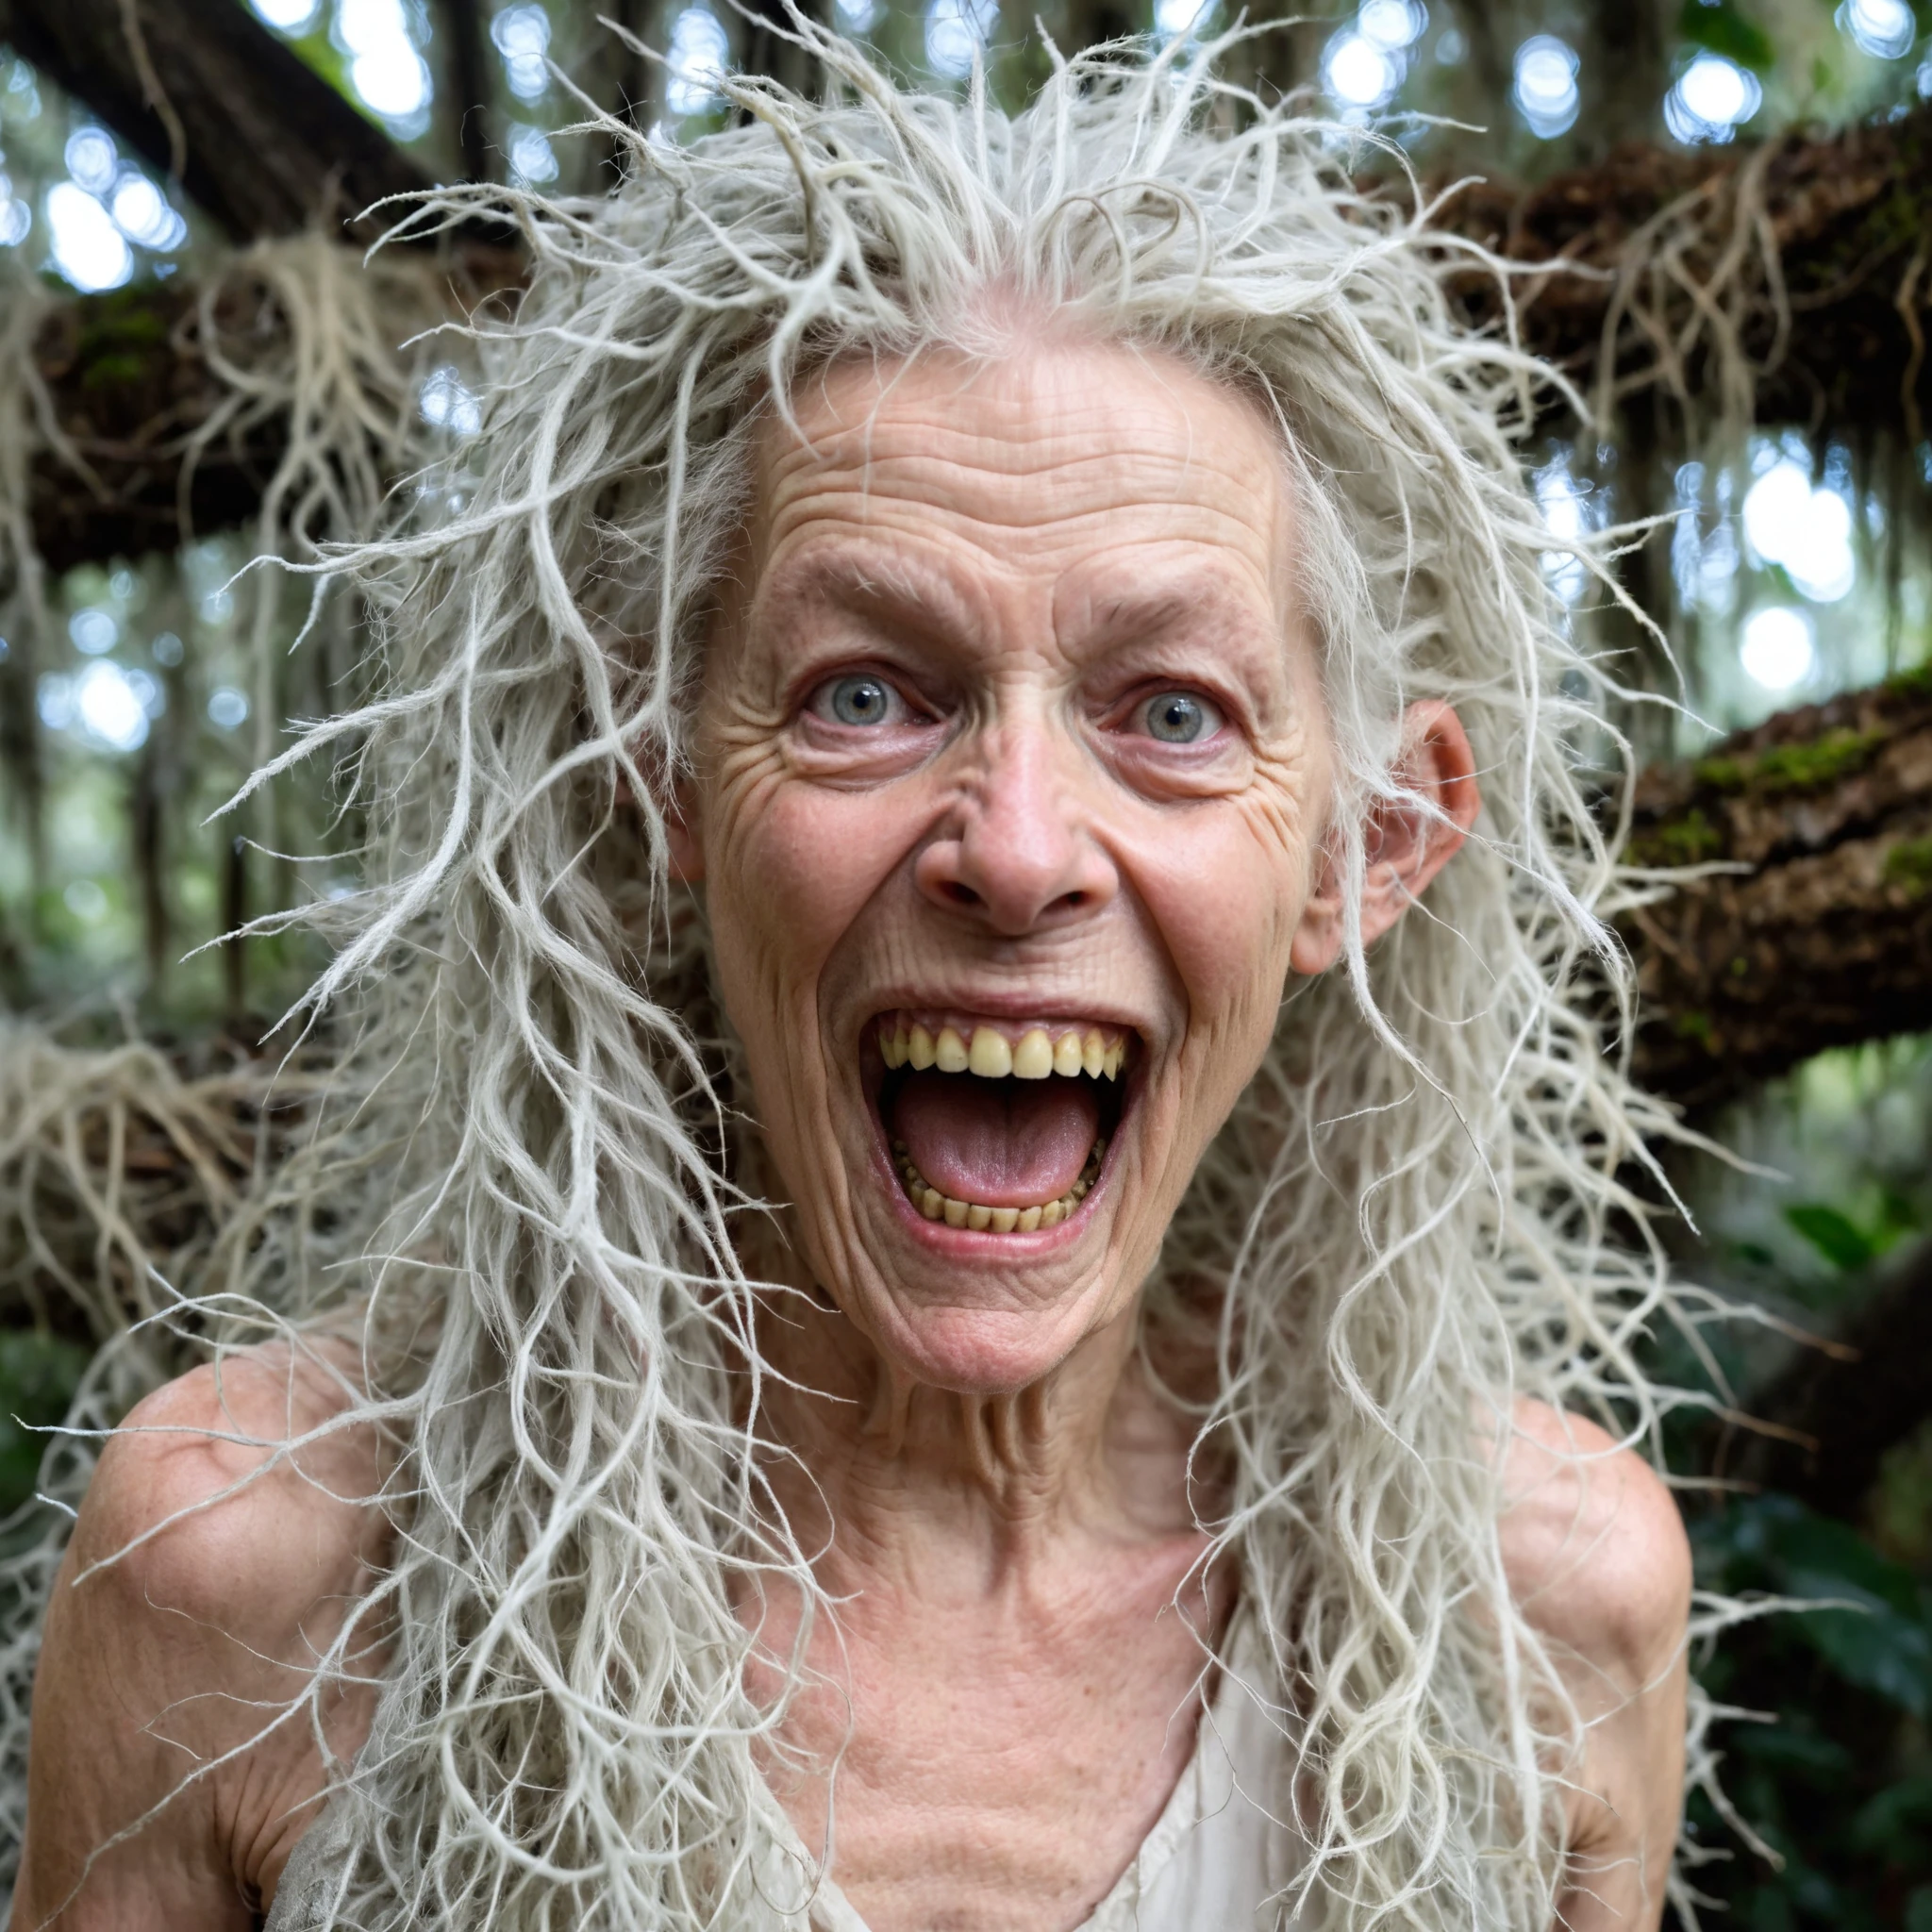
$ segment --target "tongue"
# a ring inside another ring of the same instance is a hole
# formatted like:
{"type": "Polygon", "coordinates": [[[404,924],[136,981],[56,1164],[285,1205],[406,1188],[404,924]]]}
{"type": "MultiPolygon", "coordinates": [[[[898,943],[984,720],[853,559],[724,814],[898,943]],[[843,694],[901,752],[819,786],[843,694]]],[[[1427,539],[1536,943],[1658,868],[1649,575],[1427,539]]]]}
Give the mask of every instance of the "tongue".
{"type": "Polygon", "coordinates": [[[910,1073],[897,1097],[891,1127],[928,1183],[954,1199],[992,1207],[1041,1206],[1064,1194],[1083,1169],[1098,1131],[1099,1105],[1089,1082],[1059,1077],[1041,1081],[995,1080],[929,1071],[910,1073]]]}

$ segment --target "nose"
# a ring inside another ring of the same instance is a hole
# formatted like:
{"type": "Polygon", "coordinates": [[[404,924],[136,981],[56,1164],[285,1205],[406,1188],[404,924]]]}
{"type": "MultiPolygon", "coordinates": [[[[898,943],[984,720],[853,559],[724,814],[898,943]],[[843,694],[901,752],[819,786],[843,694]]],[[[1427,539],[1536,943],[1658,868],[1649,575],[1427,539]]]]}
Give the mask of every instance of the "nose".
{"type": "Polygon", "coordinates": [[[915,863],[916,884],[929,902],[955,912],[966,912],[1003,937],[1016,937],[1084,921],[1112,901],[1121,885],[1114,861],[1091,835],[1078,804],[1079,779],[1073,768],[1081,753],[1044,719],[1008,719],[987,731],[979,742],[977,762],[948,827],[921,852],[915,863]]]}

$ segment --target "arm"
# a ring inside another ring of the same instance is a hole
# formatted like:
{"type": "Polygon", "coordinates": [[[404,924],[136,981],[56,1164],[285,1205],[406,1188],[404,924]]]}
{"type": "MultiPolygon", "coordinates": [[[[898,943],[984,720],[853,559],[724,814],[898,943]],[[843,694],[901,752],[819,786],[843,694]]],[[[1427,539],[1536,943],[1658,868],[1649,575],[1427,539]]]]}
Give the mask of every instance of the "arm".
{"type": "Polygon", "coordinates": [[[1678,1830],[1683,1783],[1690,1562],[1688,1541],[1672,1494],[1649,1465],[1588,1422],[1527,1401],[1519,1405],[1504,1477],[1508,1504],[1502,1524],[1503,1555],[1518,1603],[1549,1644],[1587,1727],[1584,1755],[1568,1805],[1569,1859],[1557,1922],[1569,1932],[1653,1932],[1661,1920],[1665,1885],[1678,1830]]]}
{"type": "MultiPolygon", "coordinates": [[[[382,1560],[381,1517],[370,1502],[382,1473],[373,1431],[347,1431],[324,1439],[230,1496],[172,1524],[118,1563],[84,1574],[181,1510],[195,1508],[270,1459],[271,1450],[213,1440],[210,1431],[286,1441],[341,1412],[343,1391],[322,1366],[274,1349],[230,1358],[220,1375],[199,1369],[140,1404],[128,1427],[106,1448],[53,1591],[35,1686],[26,1834],[11,1924],[17,1932],[55,1925],[66,1932],[246,1932],[314,1811],[327,1776],[322,1744],[307,1710],[258,1735],[310,1685],[313,1667],[382,1560]]],[[[374,1683],[324,1692],[319,1716],[329,1751],[349,1756],[367,1734],[374,1683]]]]}

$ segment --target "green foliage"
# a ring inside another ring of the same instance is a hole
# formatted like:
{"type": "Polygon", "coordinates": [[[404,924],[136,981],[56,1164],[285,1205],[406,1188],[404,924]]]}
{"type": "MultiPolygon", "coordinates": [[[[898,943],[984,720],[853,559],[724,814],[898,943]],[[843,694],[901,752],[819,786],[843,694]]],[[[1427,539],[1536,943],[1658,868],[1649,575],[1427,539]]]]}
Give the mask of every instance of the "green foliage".
{"type": "MultiPolygon", "coordinates": [[[[1771,1493],[1728,1499],[1690,1524],[1700,1586],[1738,1595],[1763,1595],[1794,1602],[1727,1638],[1699,1674],[1713,1696],[1775,1719],[1774,1724],[1740,1724],[1725,1739],[1724,1779],[1730,1797],[1785,1861],[1781,1874],[1753,1860],[1739,1862],[1721,1886],[1741,1926],[1910,1927],[1904,1901],[1932,1894],[1932,1776],[1919,1725],[1932,1709],[1932,1590],[1846,1524],[1821,1517],[1790,1496],[1771,1493]]],[[[1721,1829],[1700,1799],[1690,1808],[1699,1837],[1721,1838],[1721,1829]]]]}
{"type": "Polygon", "coordinates": [[[1686,0],[1676,22],[1681,37],[1693,45],[1723,56],[1758,74],[1768,72],[1776,60],[1775,49],[1769,36],[1726,0],[1686,0]]]}
{"type": "Polygon", "coordinates": [[[1634,863],[1646,866],[1675,867],[1693,865],[1723,855],[1725,838],[1700,808],[1693,807],[1678,818],[1673,819],[1632,841],[1629,853],[1634,863]]]}
{"type": "Polygon", "coordinates": [[[1888,1192],[1882,1194],[1870,1224],[1862,1227],[1842,1210],[1824,1203],[1796,1204],[1784,1210],[1787,1224],[1833,1267],[1848,1272],[1865,1267],[1887,1253],[1918,1225],[1918,1217],[1909,1204],[1888,1192]]]}
{"type": "Polygon", "coordinates": [[[1932,838],[1901,841],[1887,853],[1881,872],[1886,882],[1903,887],[1911,896],[1918,897],[1932,890],[1932,838]]]}
{"type": "Polygon", "coordinates": [[[1753,791],[1764,796],[1778,796],[1820,790],[1866,767],[1885,741],[1885,734],[1840,727],[1808,742],[1772,746],[1751,758],[1717,757],[1699,760],[1692,769],[1698,782],[1721,792],[1735,794],[1753,791]]]}
{"type": "Polygon", "coordinates": [[[47,1438],[41,1431],[62,1421],[88,1362],[88,1350],[71,1341],[33,1331],[0,1333],[0,1519],[9,1515],[32,1495],[47,1438]]]}

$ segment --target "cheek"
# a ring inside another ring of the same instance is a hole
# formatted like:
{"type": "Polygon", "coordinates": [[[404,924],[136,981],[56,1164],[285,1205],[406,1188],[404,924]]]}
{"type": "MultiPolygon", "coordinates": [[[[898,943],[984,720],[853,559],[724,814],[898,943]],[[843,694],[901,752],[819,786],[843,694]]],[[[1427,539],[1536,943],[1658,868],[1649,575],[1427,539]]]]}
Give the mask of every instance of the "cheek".
{"type": "Polygon", "coordinates": [[[718,788],[706,811],[708,900],[721,974],[733,1023],[749,1043],[776,1021],[800,1043],[807,1027],[815,1032],[817,989],[825,962],[896,864],[904,846],[904,814],[882,811],[871,797],[807,785],[773,771],[718,788]],[[757,1009],[740,1012],[741,1000],[757,1009]]]}
{"type": "Polygon", "coordinates": [[[1238,1087],[1270,1038],[1288,974],[1290,949],[1309,893],[1308,851],[1295,812],[1273,810],[1242,802],[1203,808],[1170,822],[1164,837],[1148,846],[1136,866],[1138,886],[1189,999],[1188,1040],[1191,1049],[1209,1048],[1225,1059],[1225,1073],[1238,1087]]]}

